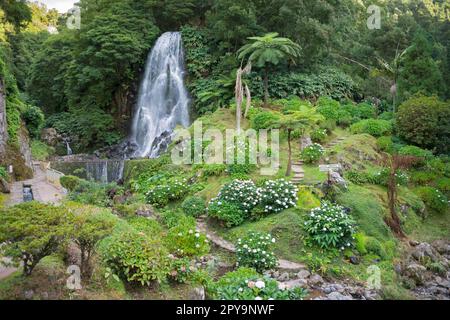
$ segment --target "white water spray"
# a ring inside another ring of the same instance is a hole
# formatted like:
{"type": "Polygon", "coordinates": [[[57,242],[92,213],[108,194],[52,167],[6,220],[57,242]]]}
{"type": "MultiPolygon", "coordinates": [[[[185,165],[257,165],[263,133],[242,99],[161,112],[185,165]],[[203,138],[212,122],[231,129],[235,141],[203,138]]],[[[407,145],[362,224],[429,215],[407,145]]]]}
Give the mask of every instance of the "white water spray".
{"type": "Polygon", "coordinates": [[[154,158],[166,150],[171,138],[173,131],[177,125],[189,126],[189,99],[187,91],[184,85],[184,55],[181,34],[177,32],[166,32],[158,39],[147,60],[144,78],[140,87],[138,102],[132,126],[131,142],[137,147],[132,157],[147,157],[154,158]]]}

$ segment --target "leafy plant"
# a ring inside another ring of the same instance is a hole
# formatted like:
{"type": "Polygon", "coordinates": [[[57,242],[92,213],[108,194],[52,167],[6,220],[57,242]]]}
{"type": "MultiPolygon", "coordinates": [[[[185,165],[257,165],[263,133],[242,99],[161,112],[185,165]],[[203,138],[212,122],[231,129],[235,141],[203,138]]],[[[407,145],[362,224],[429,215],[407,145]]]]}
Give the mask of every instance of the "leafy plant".
{"type": "Polygon", "coordinates": [[[30,276],[37,264],[44,258],[56,252],[69,240],[72,234],[72,227],[73,215],[62,207],[42,204],[35,202],[31,202],[18,205],[14,207],[0,210],[0,241],[3,245],[0,248],[1,255],[11,257],[15,263],[21,261],[23,264],[23,272],[25,276],[30,276]]]}
{"type": "Polygon", "coordinates": [[[325,151],[321,145],[316,143],[315,143],[303,149],[301,153],[301,156],[305,163],[317,163],[321,158],[324,155],[325,151]]]}
{"type": "Polygon", "coordinates": [[[304,225],[305,229],[313,243],[314,243],[323,248],[338,248],[341,250],[352,247],[356,223],[352,217],[347,213],[343,207],[324,202],[321,207],[311,210],[311,211],[304,225]]]}
{"type": "Polygon", "coordinates": [[[224,200],[218,199],[214,199],[209,203],[207,211],[209,216],[217,219],[223,222],[225,226],[230,227],[237,226],[243,223],[248,216],[248,214],[243,211],[237,204],[228,202],[224,200]]]}
{"type": "Polygon", "coordinates": [[[449,207],[449,203],[447,197],[441,192],[439,190],[432,187],[428,187],[420,187],[414,190],[414,191],[424,202],[427,208],[432,211],[438,213],[443,214],[447,212],[449,207]]]}
{"type": "Polygon", "coordinates": [[[181,180],[175,179],[165,184],[159,185],[153,187],[147,191],[146,196],[148,203],[149,203],[158,207],[163,207],[167,205],[171,201],[175,200],[179,200],[185,197],[187,192],[188,192],[189,188],[185,179],[181,180]]]}
{"type": "Polygon", "coordinates": [[[297,195],[298,191],[298,188],[290,182],[283,179],[278,180],[274,180],[266,181],[263,186],[260,190],[260,205],[266,214],[269,213],[278,213],[284,210],[295,206],[298,199],[297,195]]]}
{"type": "Polygon", "coordinates": [[[203,215],[206,211],[206,208],[205,201],[202,197],[193,196],[191,197],[186,198],[182,204],[182,208],[185,214],[189,216],[196,217],[203,215]]]}
{"type": "Polygon", "coordinates": [[[209,246],[209,242],[205,235],[196,229],[195,220],[185,218],[180,220],[178,224],[170,229],[165,240],[166,245],[170,252],[176,256],[181,257],[200,257],[208,253],[210,248],[209,246]]]}
{"type": "Polygon", "coordinates": [[[236,248],[237,264],[240,266],[251,267],[260,272],[274,268],[277,264],[277,259],[271,249],[271,245],[277,241],[269,234],[251,232],[245,238],[237,240],[236,248]]]}
{"type": "Polygon", "coordinates": [[[392,132],[392,123],[391,121],[371,119],[365,119],[367,120],[362,120],[352,125],[350,129],[352,133],[357,134],[367,133],[375,137],[380,137],[386,135],[390,135],[392,132]]]}

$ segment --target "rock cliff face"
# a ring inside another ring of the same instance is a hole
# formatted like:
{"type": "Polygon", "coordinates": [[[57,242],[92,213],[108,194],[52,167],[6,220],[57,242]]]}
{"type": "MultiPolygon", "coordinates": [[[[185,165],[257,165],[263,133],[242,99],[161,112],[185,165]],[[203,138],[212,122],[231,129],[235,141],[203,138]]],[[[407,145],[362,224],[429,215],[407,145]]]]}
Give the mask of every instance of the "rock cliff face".
{"type": "Polygon", "coordinates": [[[4,91],[4,86],[3,79],[0,78],[0,156],[3,155],[6,151],[6,146],[8,138],[7,130],[6,111],[6,104],[4,91]]]}

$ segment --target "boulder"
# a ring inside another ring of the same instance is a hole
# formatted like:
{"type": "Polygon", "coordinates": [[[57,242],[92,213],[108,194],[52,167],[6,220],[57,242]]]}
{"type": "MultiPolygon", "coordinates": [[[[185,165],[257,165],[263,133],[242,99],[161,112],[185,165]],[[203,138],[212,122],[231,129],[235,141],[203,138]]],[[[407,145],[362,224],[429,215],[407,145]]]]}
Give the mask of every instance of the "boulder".
{"type": "Polygon", "coordinates": [[[297,273],[297,278],[300,279],[305,279],[309,277],[311,275],[309,271],[307,270],[301,270],[301,271],[297,273]]]}
{"type": "Polygon", "coordinates": [[[438,252],[428,243],[421,243],[415,247],[411,254],[416,260],[420,262],[424,261],[424,259],[428,258],[435,262],[442,260],[438,252]]]}
{"type": "Polygon", "coordinates": [[[438,252],[442,255],[450,255],[450,242],[445,240],[437,240],[433,242],[432,245],[436,250],[438,252]]]}
{"type": "Polygon", "coordinates": [[[41,131],[41,140],[48,145],[54,147],[60,142],[61,138],[61,136],[57,133],[56,129],[52,128],[46,128],[41,131]]]}
{"type": "Polygon", "coordinates": [[[190,299],[188,300],[205,300],[206,296],[204,287],[202,286],[203,287],[198,287],[193,289],[190,293],[188,298],[190,299]]]}
{"type": "Polygon", "coordinates": [[[312,145],[313,143],[310,137],[309,136],[305,136],[300,139],[301,150],[303,150],[308,147],[312,145]]]}
{"type": "Polygon", "coordinates": [[[308,281],[304,279],[294,279],[296,280],[291,280],[283,283],[284,287],[288,289],[301,288],[307,288],[308,285],[308,281]]]}
{"type": "Polygon", "coordinates": [[[1,176],[0,179],[0,193],[9,193],[11,192],[9,183],[4,179],[1,176]]]}
{"type": "Polygon", "coordinates": [[[352,297],[348,295],[344,295],[338,292],[331,292],[331,293],[327,295],[327,299],[330,300],[340,300],[338,301],[345,300],[353,300],[353,298],[352,297]]]}
{"type": "Polygon", "coordinates": [[[316,274],[315,274],[310,277],[309,282],[313,285],[319,285],[323,283],[324,281],[323,279],[320,275],[316,274]]]}
{"type": "Polygon", "coordinates": [[[335,184],[344,189],[347,189],[348,187],[348,185],[346,181],[338,172],[332,171],[330,175],[331,180],[333,184],[335,184]]]}
{"type": "Polygon", "coordinates": [[[426,281],[427,277],[426,275],[427,269],[423,266],[419,264],[415,263],[410,263],[405,269],[404,275],[411,279],[418,285],[422,285],[426,281]]]}

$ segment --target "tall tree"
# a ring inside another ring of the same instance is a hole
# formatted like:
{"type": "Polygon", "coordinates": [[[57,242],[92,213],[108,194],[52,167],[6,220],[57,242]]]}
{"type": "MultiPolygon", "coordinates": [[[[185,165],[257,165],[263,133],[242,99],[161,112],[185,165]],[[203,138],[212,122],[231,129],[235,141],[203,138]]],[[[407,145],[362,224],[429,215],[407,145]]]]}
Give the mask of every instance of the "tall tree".
{"type": "Polygon", "coordinates": [[[270,66],[276,66],[282,62],[291,61],[295,64],[295,60],[299,58],[301,53],[301,47],[288,38],[278,37],[279,33],[269,33],[261,37],[252,37],[248,38],[251,42],[244,46],[238,51],[239,60],[248,57],[249,62],[250,62],[257,67],[264,69],[264,102],[267,107],[268,103],[269,97],[269,92],[268,88],[269,84],[269,76],[270,66]]]}

